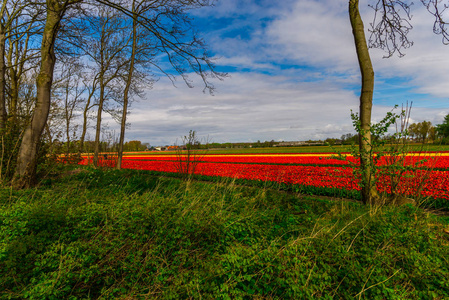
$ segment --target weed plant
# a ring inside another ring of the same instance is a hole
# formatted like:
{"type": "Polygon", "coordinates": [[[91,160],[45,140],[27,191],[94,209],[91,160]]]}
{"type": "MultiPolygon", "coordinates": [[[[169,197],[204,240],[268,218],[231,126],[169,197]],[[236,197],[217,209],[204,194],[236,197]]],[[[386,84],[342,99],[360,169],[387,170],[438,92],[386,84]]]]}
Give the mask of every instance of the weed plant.
{"type": "Polygon", "coordinates": [[[361,203],[306,196],[269,189],[237,186],[232,180],[210,183],[152,176],[148,172],[129,170],[88,170],[75,175],[55,178],[35,189],[16,191],[5,188],[0,191],[0,299],[241,299],[245,298],[276,299],[347,299],[352,298],[375,299],[444,299],[449,297],[449,218],[435,216],[412,206],[386,207],[374,213],[361,203]]]}
{"type": "Polygon", "coordinates": [[[412,148],[408,142],[409,136],[408,129],[411,107],[407,104],[398,115],[392,111],[398,107],[397,104],[381,121],[370,126],[370,132],[371,140],[367,140],[361,126],[361,122],[358,114],[351,111],[351,117],[354,128],[358,134],[368,145],[368,149],[362,149],[353,144],[350,152],[357,162],[347,161],[347,155],[334,148],[337,155],[332,157],[348,162],[353,171],[354,177],[358,179],[358,183],[361,189],[361,194],[365,193],[363,201],[373,206],[392,205],[401,205],[405,203],[409,203],[427,206],[434,206],[434,200],[421,194],[424,189],[437,161],[437,157],[427,158],[419,158],[429,151],[422,145],[418,153],[412,153],[412,149],[416,150],[416,146],[412,148]],[[388,137],[388,131],[392,125],[396,125],[396,133],[388,137]],[[380,186],[383,190],[379,191],[380,186]],[[363,165],[364,156],[365,160],[363,165]]]}
{"type": "Polygon", "coordinates": [[[207,152],[207,147],[208,141],[206,140],[206,145],[205,149],[200,150],[201,142],[197,135],[196,131],[190,130],[188,135],[181,137],[182,145],[180,146],[177,145],[176,154],[176,162],[175,167],[179,175],[185,180],[190,181],[194,175],[198,165],[201,161],[204,156],[207,152]]]}

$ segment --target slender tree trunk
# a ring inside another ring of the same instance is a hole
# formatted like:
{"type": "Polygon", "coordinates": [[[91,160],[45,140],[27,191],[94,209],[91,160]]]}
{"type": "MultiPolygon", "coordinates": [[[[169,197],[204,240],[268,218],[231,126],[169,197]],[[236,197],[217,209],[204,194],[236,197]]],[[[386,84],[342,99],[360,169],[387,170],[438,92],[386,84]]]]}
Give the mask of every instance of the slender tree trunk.
{"type": "Polygon", "coordinates": [[[101,123],[102,115],[104,100],[104,88],[103,77],[100,77],[100,96],[97,115],[96,132],[94,151],[93,163],[96,168],[98,165],[99,156],[100,148],[100,143],[101,123]]]}
{"type": "Polygon", "coordinates": [[[36,81],[37,93],[37,100],[30,124],[26,128],[24,133],[22,142],[19,150],[17,164],[12,185],[17,188],[23,188],[31,186],[35,180],[39,142],[48,117],[51,99],[51,87],[53,79],[53,72],[56,59],[54,51],[54,44],[59,27],[60,21],[65,11],[65,6],[61,7],[57,1],[47,0],[48,7],[46,21],[42,39],[41,52],[41,62],[40,71],[36,81]]]}
{"type": "MultiPolygon", "coordinates": [[[[136,29],[137,23],[134,17],[133,22],[132,50],[131,57],[130,66],[127,79],[126,86],[124,92],[124,99],[122,116],[121,123],[121,128],[119,141],[118,148],[118,152],[117,169],[121,169],[122,160],[123,154],[123,149],[125,133],[127,113],[129,97],[129,92],[132,80],[134,68],[137,43],[137,34],[136,29]]],[[[133,13],[134,11],[134,1],[133,3],[133,13]]]]}
{"type": "Polygon", "coordinates": [[[6,34],[2,25],[0,28],[0,130],[2,133],[6,126],[7,113],[6,110],[6,71],[5,54],[5,50],[6,34]]]}
{"type": "MultiPolygon", "coordinates": [[[[19,91],[24,70],[27,59],[28,54],[28,50],[30,39],[31,34],[26,34],[23,44],[16,39],[10,39],[8,56],[7,54],[9,69],[9,87],[10,92],[9,97],[9,104],[8,119],[9,123],[16,127],[24,127],[28,124],[23,125],[23,122],[19,124],[17,119],[19,111],[19,91]]],[[[32,26],[33,26],[33,22],[31,22],[26,30],[28,32],[30,31],[32,26]]],[[[18,120],[21,122],[23,120],[18,120]]]]}
{"type": "Polygon", "coordinates": [[[68,101],[69,95],[69,86],[70,82],[68,81],[66,82],[65,91],[65,110],[64,112],[66,124],[66,142],[67,140],[66,149],[66,160],[68,163],[68,160],[70,152],[70,142],[71,144],[70,137],[70,128],[71,114],[69,110],[69,99],[68,101]]]}
{"type": "Polygon", "coordinates": [[[85,139],[87,131],[88,113],[89,111],[92,98],[96,90],[96,82],[95,84],[96,79],[94,79],[94,83],[92,85],[92,91],[89,93],[86,104],[83,111],[83,122],[81,138],[80,137],[79,154],[84,153],[84,149],[85,139]]]}
{"type": "Polygon", "coordinates": [[[18,110],[19,89],[18,85],[19,85],[16,74],[12,70],[10,73],[10,93],[9,110],[10,114],[9,115],[9,121],[13,122],[14,124],[17,120],[18,110]]]}
{"type": "Polygon", "coordinates": [[[362,85],[360,99],[360,142],[359,146],[360,150],[362,177],[362,199],[365,204],[375,204],[379,197],[376,189],[372,165],[371,135],[370,130],[373,94],[374,88],[374,73],[365,36],[363,23],[359,11],[359,0],[349,0],[349,13],[355,44],[358,60],[362,78],[362,85]]]}
{"type": "Polygon", "coordinates": [[[53,145],[53,139],[50,128],[49,129],[48,123],[47,123],[44,128],[45,134],[47,138],[50,145],[53,145]]]}
{"type": "Polygon", "coordinates": [[[88,114],[87,107],[87,103],[85,109],[83,112],[83,120],[82,133],[80,139],[79,148],[78,152],[80,155],[84,152],[85,152],[84,148],[86,132],[87,132],[87,112],[88,114]]]}
{"type": "Polygon", "coordinates": [[[18,94],[19,86],[17,70],[17,60],[19,55],[18,50],[18,41],[15,42],[11,40],[9,44],[9,51],[7,56],[9,67],[10,65],[9,72],[9,87],[10,92],[9,103],[9,113],[8,120],[13,126],[17,126],[17,120],[18,94]],[[16,61],[13,61],[13,55],[14,49],[16,52],[16,61]]]}

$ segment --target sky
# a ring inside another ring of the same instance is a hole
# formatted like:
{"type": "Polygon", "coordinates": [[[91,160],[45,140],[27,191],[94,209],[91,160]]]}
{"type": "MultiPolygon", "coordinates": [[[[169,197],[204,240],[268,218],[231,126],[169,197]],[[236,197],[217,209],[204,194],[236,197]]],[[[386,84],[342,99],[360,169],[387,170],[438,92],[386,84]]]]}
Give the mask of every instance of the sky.
{"type": "MultiPolygon", "coordinates": [[[[347,0],[287,0],[283,1],[259,0],[217,0],[216,6],[190,11],[195,25],[213,57],[218,71],[228,72],[229,77],[222,81],[213,81],[216,90],[213,96],[203,92],[204,86],[195,74],[188,75],[196,87],[188,88],[179,78],[174,86],[170,81],[163,77],[138,101],[133,103],[128,120],[131,125],[127,130],[126,140],[141,140],[154,146],[175,144],[192,129],[201,137],[210,142],[297,141],[338,138],[347,133],[354,133],[350,116],[351,110],[358,111],[361,80],[347,9],[347,0]]],[[[384,58],[386,53],[378,49],[370,49],[375,75],[375,89],[373,103],[373,122],[378,121],[395,106],[413,102],[410,123],[426,120],[436,124],[442,123],[444,116],[449,113],[449,45],[443,45],[441,37],[433,33],[433,18],[418,1],[411,8],[413,30],[408,34],[414,45],[404,51],[405,56],[384,58]]],[[[374,11],[367,6],[371,1],[361,1],[360,5],[367,35],[374,11]]],[[[108,128],[114,129],[116,125],[111,121],[108,128]]]]}

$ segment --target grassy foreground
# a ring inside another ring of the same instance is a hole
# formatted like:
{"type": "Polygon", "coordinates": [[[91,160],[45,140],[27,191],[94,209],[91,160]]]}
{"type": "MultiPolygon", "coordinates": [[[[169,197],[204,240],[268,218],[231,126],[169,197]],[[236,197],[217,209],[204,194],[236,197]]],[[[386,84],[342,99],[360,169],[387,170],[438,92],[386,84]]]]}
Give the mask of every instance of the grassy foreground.
{"type": "Polygon", "coordinates": [[[114,171],[90,170],[81,173],[48,181],[39,188],[24,191],[0,190],[0,299],[253,299],[346,299],[350,298],[377,299],[448,299],[449,292],[449,218],[435,216],[413,207],[387,208],[375,211],[354,202],[303,196],[267,189],[237,186],[231,181],[219,183],[183,182],[177,179],[152,176],[147,173],[130,170],[114,171]]]}

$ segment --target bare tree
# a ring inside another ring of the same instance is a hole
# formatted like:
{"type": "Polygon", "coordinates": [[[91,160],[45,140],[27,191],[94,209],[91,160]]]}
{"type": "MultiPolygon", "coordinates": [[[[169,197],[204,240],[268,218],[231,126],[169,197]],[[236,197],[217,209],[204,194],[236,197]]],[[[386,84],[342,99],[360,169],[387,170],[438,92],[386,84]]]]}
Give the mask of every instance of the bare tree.
{"type": "MultiPolygon", "coordinates": [[[[133,17],[133,37],[137,37],[136,28],[140,28],[140,34],[151,40],[151,44],[147,46],[140,44],[140,38],[133,39],[130,69],[128,75],[126,87],[129,87],[131,83],[135,66],[138,65],[138,60],[135,61],[134,55],[149,57],[141,54],[156,51],[166,54],[169,62],[173,68],[182,78],[189,88],[193,86],[186,73],[187,69],[195,72],[202,78],[204,85],[204,90],[213,93],[214,87],[209,81],[209,77],[221,79],[227,75],[213,71],[213,63],[209,58],[202,40],[198,39],[192,28],[190,20],[185,13],[186,9],[195,8],[210,5],[210,1],[201,0],[189,1],[188,6],[181,2],[167,0],[169,1],[151,2],[139,2],[133,1],[131,9],[121,8],[122,13],[133,17]],[[191,42],[185,43],[181,41],[187,36],[191,42]],[[202,60],[206,68],[209,68],[211,72],[206,72],[201,62],[202,60]],[[162,31],[166,35],[161,35],[162,31]],[[155,24],[159,26],[152,26],[155,24]],[[165,27],[161,26],[162,23],[165,27]]],[[[121,124],[121,132],[119,146],[118,164],[116,168],[120,168],[123,151],[123,147],[128,99],[128,88],[126,88],[124,98],[124,106],[121,124]]],[[[148,60],[143,63],[148,64],[164,74],[174,83],[176,78],[170,73],[163,69],[156,63],[152,60],[148,60]]]]}
{"type": "MultiPolygon", "coordinates": [[[[152,45],[154,39],[150,36],[149,36],[147,31],[142,29],[135,17],[132,20],[132,38],[130,42],[129,57],[126,76],[124,77],[125,87],[123,95],[123,101],[122,114],[120,122],[121,127],[118,148],[117,169],[120,169],[123,155],[127,115],[130,102],[132,95],[142,95],[142,84],[147,89],[151,88],[153,80],[147,80],[149,75],[151,64],[153,63],[156,50],[152,45]]],[[[133,14],[144,14],[146,8],[141,6],[134,0],[132,1],[132,10],[133,14]]]]}
{"type": "Polygon", "coordinates": [[[119,80],[127,63],[123,56],[130,38],[125,35],[125,23],[121,14],[108,7],[98,6],[98,14],[92,15],[89,19],[92,28],[100,28],[98,35],[92,34],[92,38],[88,41],[87,52],[93,63],[97,66],[98,88],[99,92],[98,99],[98,104],[96,120],[96,128],[95,145],[93,162],[96,167],[98,163],[98,157],[100,150],[100,141],[102,114],[105,109],[105,102],[110,98],[116,95],[114,92],[114,86],[119,80]]]}
{"type": "Polygon", "coordinates": [[[412,46],[413,42],[408,39],[408,34],[412,28],[410,11],[410,5],[402,1],[394,0],[377,0],[376,5],[370,6],[374,11],[374,17],[369,30],[371,32],[369,40],[369,45],[370,47],[383,49],[387,54],[385,57],[391,57],[396,51],[401,58],[404,55],[403,50],[412,46]]]}
{"type": "Polygon", "coordinates": [[[66,144],[66,158],[69,158],[70,153],[72,138],[75,138],[76,130],[77,126],[72,124],[76,116],[76,111],[80,106],[83,100],[83,95],[86,89],[86,88],[83,84],[81,76],[82,67],[75,59],[71,59],[63,63],[63,68],[61,71],[62,80],[59,87],[59,95],[62,101],[62,112],[64,123],[64,129],[66,144]]]}
{"type": "Polygon", "coordinates": [[[371,163],[370,155],[371,151],[371,132],[370,134],[372,104],[374,85],[374,72],[369,53],[364,31],[364,27],[359,10],[359,0],[349,0],[349,13],[354,39],[360,69],[362,77],[362,84],[360,100],[360,158],[360,162],[362,169],[362,198],[365,203],[370,203],[375,202],[378,197],[376,187],[373,183],[374,177],[373,171],[370,165],[371,163]]]}
{"type": "Polygon", "coordinates": [[[0,10],[1,14],[0,23],[0,130],[4,129],[6,125],[7,116],[6,85],[6,77],[7,67],[5,59],[6,55],[6,44],[8,37],[10,41],[14,40],[10,38],[12,32],[15,28],[14,23],[19,17],[22,13],[25,7],[23,2],[19,1],[11,1],[3,0],[1,6],[0,10]]]}
{"type": "MultiPolygon", "coordinates": [[[[183,1],[171,0],[155,1],[139,0],[147,9],[145,15],[135,14],[119,0],[91,0],[91,3],[95,3],[112,8],[135,20],[152,35],[157,42],[156,46],[158,50],[165,54],[174,68],[190,87],[191,83],[186,74],[186,70],[191,70],[201,77],[205,85],[205,89],[213,92],[213,86],[209,80],[211,78],[221,78],[223,74],[215,72],[213,64],[206,51],[204,43],[198,39],[190,25],[190,20],[185,12],[190,9],[211,5],[210,0],[189,0],[183,1]]],[[[61,21],[65,18],[67,11],[90,4],[81,0],[48,0],[42,3],[34,2],[45,10],[45,24],[42,34],[40,57],[41,61],[39,74],[36,81],[37,93],[37,99],[30,123],[25,130],[19,151],[13,184],[17,188],[26,187],[32,185],[35,178],[39,140],[45,127],[51,102],[51,89],[53,78],[53,72],[56,61],[55,44],[61,30],[61,21]]]]}
{"type": "Polygon", "coordinates": [[[85,77],[83,81],[84,85],[86,88],[88,93],[83,110],[82,117],[83,122],[82,127],[80,140],[79,147],[79,151],[78,149],[79,155],[85,151],[85,140],[87,132],[89,115],[90,110],[96,105],[94,100],[98,85],[98,74],[95,74],[92,78],[88,78],[91,73],[84,74],[85,77]]]}
{"type": "Polygon", "coordinates": [[[34,183],[36,171],[39,142],[48,117],[51,101],[51,89],[53,78],[53,72],[56,61],[55,50],[54,48],[61,20],[70,6],[80,2],[80,0],[47,0],[45,4],[46,12],[46,18],[44,30],[42,34],[40,71],[36,81],[37,93],[37,99],[32,117],[30,123],[25,130],[18,155],[17,164],[14,176],[13,186],[20,188],[29,186],[34,183]]]}
{"type": "MultiPolygon", "coordinates": [[[[3,23],[3,17],[0,24],[0,132],[5,128],[7,116],[6,107],[6,72],[5,53],[6,31],[7,24],[3,23]]],[[[4,0],[0,11],[2,17],[5,13],[7,0],[4,0]]]]}
{"type": "MultiPolygon", "coordinates": [[[[360,161],[362,172],[362,199],[365,204],[377,204],[379,200],[379,196],[376,189],[373,170],[371,126],[371,117],[374,86],[374,71],[368,49],[368,46],[379,48],[387,52],[386,57],[390,57],[397,52],[399,56],[403,56],[403,49],[410,47],[413,43],[407,37],[412,27],[411,23],[410,6],[407,2],[398,0],[377,0],[376,4],[371,6],[374,11],[374,18],[370,30],[371,34],[368,43],[365,36],[364,25],[359,10],[359,0],[349,0],[349,14],[362,80],[360,100],[360,125],[358,123],[360,135],[360,161]]],[[[422,0],[422,2],[427,8],[436,18],[434,29],[435,33],[443,34],[443,42],[448,40],[448,36],[445,25],[447,25],[442,18],[442,12],[448,7],[445,3],[442,10],[440,7],[442,5],[440,0],[422,0]]]]}
{"type": "Polygon", "coordinates": [[[448,21],[444,19],[445,14],[447,17],[447,9],[449,8],[449,4],[447,1],[435,0],[421,0],[422,4],[426,7],[430,14],[434,16],[435,19],[433,28],[433,32],[442,36],[442,40],[443,44],[448,45],[449,43],[449,34],[447,26],[449,25],[448,21]]]}
{"type": "MultiPolygon", "coordinates": [[[[121,125],[119,141],[118,146],[118,152],[117,169],[121,169],[122,160],[123,152],[123,147],[125,134],[127,114],[128,108],[129,97],[131,84],[132,83],[136,57],[137,47],[137,22],[136,18],[132,18],[132,31],[131,52],[128,71],[128,75],[126,79],[126,82],[123,99],[123,105],[121,121],[121,125]]],[[[135,14],[136,12],[136,1],[132,0],[132,13],[135,14]]]]}
{"type": "Polygon", "coordinates": [[[1,150],[0,165],[0,181],[3,183],[8,182],[14,171],[17,154],[20,143],[20,138],[23,131],[21,127],[28,120],[28,116],[30,100],[34,99],[34,89],[28,85],[28,79],[33,76],[33,69],[26,66],[29,63],[33,53],[28,46],[30,38],[34,35],[34,28],[36,21],[37,15],[28,1],[20,0],[2,0],[0,6],[0,108],[0,146],[1,150]],[[19,111],[27,115],[18,121],[15,117],[19,111]],[[24,106],[20,107],[20,97],[22,96],[24,106]]]}
{"type": "MultiPolygon", "coordinates": [[[[32,49],[30,46],[37,35],[40,27],[40,14],[33,4],[28,1],[22,0],[4,0],[1,5],[0,32],[0,127],[4,128],[8,119],[10,124],[15,127],[19,127],[21,120],[16,119],[17,113],[20,108],[20,102],[19,95],[23,86],[23,80],[30,71],[33,73],[35,68],[33,61],[40,55],[37,49],[32,49]]],[[[7,129],[8,133],[11,130],[7,129]]]]}
{"type": "Polygon", "coordinates": [[[17,19],[14,23],[16,25],[11,32],[8,45],[7,61],[8,65],[8,95],[9,99],[8,104],[8,119],[11,123],[22,126],[21,122],[27,120],[29,116],[24,116],[19,114],[22,99],[19,98],[20,91],[23,86],[23,79],[26,78],[25,74],[30,73],[34,73],[36,69],[36,63],[38,62],[39,54],[38,49],[34,49],[31,47],[37,34],[36,29],[32,29],[36,26],[36,15],[34,15],[31,20],[22,20],[21,24],[17,19]],[[18,121],[17,117],[21,118],[18,121]]]}

